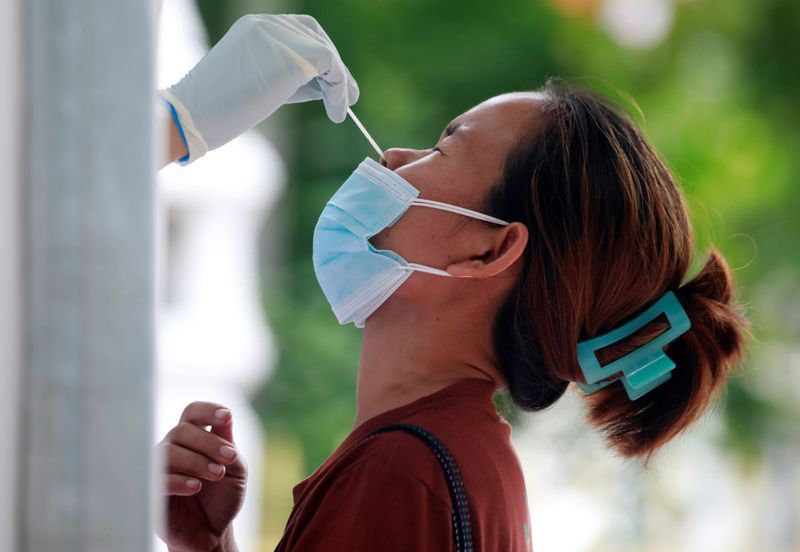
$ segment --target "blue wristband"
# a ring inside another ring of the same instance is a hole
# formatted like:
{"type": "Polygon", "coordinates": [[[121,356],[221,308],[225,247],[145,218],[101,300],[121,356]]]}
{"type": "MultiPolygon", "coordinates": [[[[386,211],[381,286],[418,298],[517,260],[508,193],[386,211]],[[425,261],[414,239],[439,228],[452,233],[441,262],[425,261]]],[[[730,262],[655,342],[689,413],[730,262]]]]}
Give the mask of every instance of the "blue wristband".
{"type": "Polygon", "coordinates": [[[170,113],[175,124],[179,132],[181,138],[185,147],[187,154],[182,157],[178,159],[178,162],[184,162],[188,160],[190,156],[189,153],[189,149],[185,134],[176,111],[173,105],[169,101],[165,100],[169,108],[170,113]]]}

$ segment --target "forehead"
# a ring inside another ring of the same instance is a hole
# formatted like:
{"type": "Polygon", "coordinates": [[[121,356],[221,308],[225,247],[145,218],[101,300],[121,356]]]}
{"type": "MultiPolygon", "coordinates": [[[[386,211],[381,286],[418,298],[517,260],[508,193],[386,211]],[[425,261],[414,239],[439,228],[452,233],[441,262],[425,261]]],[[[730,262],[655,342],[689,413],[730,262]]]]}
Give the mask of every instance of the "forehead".
{"type": "Polygon", "coordinates": [[[453,120],[451,124],[472,134],[484,134],[501,135],[512,134],[531,124],[536,118],[544,98],[539,92],[514,92],[493,97],[477,105],[453,120]]]}

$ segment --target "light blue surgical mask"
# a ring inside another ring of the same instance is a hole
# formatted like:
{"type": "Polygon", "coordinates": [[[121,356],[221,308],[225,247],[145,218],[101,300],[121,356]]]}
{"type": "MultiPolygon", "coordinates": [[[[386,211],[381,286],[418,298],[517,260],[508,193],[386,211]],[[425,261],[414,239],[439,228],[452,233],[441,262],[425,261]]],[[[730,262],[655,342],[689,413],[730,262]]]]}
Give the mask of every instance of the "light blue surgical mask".
{"type": "Polygon", "coordinates": [[[340,324],[354,323],[358,327],[363,327],[366,319],[382,305],[403,282],[415,271],[448,277],[454,276],[443,270],[408,262],[392,250],[376,250],[367,240],[384,229],[391,226],[412,206],[434,208],[504,226],[510,223],[497,218],[450,204],[419,198],[419,190],[394,172],[367,157],[357,168],[328,202],[324,208],[314,231],[313,244],[313,264],[318,281],[340,324]]]}

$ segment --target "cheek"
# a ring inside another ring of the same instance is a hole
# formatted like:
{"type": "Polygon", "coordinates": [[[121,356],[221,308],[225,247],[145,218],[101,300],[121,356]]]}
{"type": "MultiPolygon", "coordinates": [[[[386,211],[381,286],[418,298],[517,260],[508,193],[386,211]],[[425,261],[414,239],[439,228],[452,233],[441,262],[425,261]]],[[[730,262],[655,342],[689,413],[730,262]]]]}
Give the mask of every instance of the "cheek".
{"type": "Polygon", "coordinates": [[[450,259],[448,253],[452,245],[447,233],[453,234],[453,229],[443,226],[444,221],[436,219],[437,213],[433,210],[412,207],[391,227],[385,229],[370,239],[370,243],[377,249],[387,249],[397,253],[409,262],[424,264],[440,268],[450,259]]]}
{"type": "MultiPolygon", "coordinates": [[[[409,262],[424,264],[440,268],[446,265],[455,246],[453,242],[458,236],[456,223],[460,221],[460,217],[445,212],[419,207],[410,207],[392,227],[386,228],[370,239],[370,243],[376,248],[394,251],[409,262]]],[[[462,177],[442,168],[433,156],[429,156],[399,168],[395,172],[408,181],[420,191],[420,197],[452,203],[457,205],[462,203],[465,199],[448,188],[448,183],[464,181],[462,177]]]]}
{"type": "Polygon", "coordinates": [[[415,223],[412,211],[408,211],[392,226],[386,228],[368,240],[375,248],[392,250],[405,258],[408,251],[412,251],[417,246],[418,240],[418,225],[415,223]]]}

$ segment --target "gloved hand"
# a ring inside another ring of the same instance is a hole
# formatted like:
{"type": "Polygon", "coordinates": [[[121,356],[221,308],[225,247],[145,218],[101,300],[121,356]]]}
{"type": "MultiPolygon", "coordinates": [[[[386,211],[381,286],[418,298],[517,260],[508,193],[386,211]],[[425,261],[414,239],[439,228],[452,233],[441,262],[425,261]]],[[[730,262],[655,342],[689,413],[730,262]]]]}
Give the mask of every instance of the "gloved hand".
{"type": "Polygon", "coordinates": [[[181,81],[159,93],[174,106],[190,154],[179,162],[188,164],[211,150],[221,146],[262,121],[285,103],[293,103],[322,99],[329,119],[338,123],[345,119],[348,107],[357,101],[359,94],[358,86],[341,59],[332,41],[314,18],[306,15],[246,15],[238,20],[222,38],[181,81]]]}

